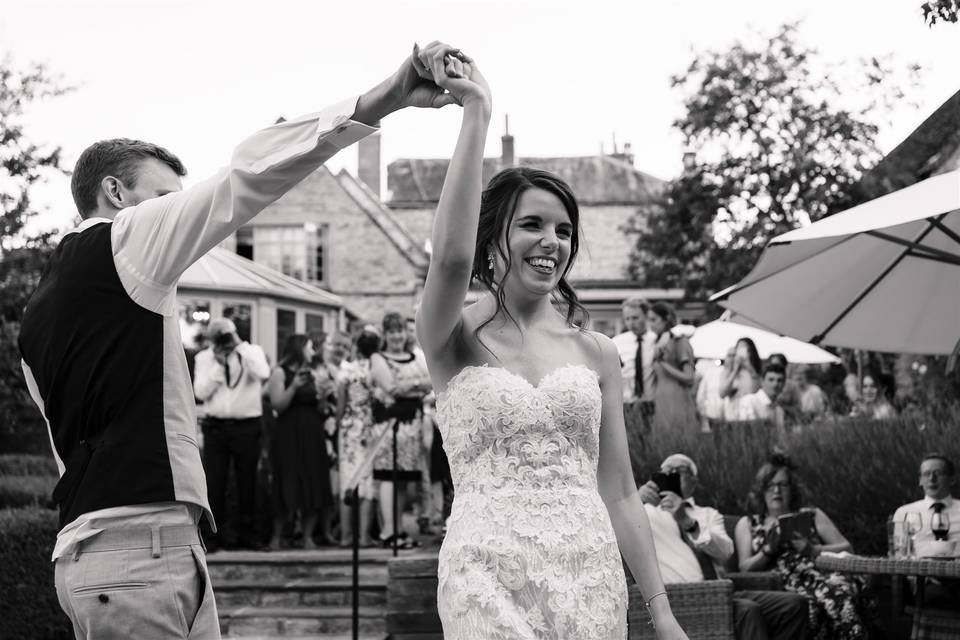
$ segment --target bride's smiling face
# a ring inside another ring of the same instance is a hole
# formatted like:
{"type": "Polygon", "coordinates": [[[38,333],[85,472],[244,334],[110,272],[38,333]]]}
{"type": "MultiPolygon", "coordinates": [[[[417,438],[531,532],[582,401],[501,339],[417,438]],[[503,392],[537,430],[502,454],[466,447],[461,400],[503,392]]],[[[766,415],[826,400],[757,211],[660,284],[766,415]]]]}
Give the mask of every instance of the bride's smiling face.
{"type": "MultiPolygon", "coordinates": [[[[507,232],[501,236],[500,251],[510,257],[510,270],[501,281],[506,291],[514,290],[535,295],[549,295],[557,286],[567,267],[571,252],[571,245],[575,230],[565,206],[558,196],[542,188],[530,188],[521,193],[507,232]]],[[[507,267],[502,255],[494,251],[495,267],[495,279],[500,280],[507,267]]]]}

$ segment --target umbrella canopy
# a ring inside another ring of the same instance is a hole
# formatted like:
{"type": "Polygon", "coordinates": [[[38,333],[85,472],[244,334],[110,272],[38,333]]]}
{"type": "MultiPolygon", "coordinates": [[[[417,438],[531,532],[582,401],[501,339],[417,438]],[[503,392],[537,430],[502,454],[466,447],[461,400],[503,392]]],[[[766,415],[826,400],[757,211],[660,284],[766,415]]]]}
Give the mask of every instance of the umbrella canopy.
{"type": "Polygon", "coordinates": [[[773,239],[750,274],[739,283],[710,298],[762,326],[802,340],[822,344],[880,351],[943,355],[953,352],[960,338],[960,169],[925,180],[773,239]]]}
{"type": "Polygon", "coordinates": [[[739,339],[746,337],[754,342],[761,358],[767,359],[771,353],[782,353],[790,363],[816,364],[829,363],[840,363],[840,358],[814,345],[791,338],[778,335],[759,328],[721,320],[716,320],[696,328],[690,340],[696,358],[721,359],[725,358],[728,350],[734,346],[739,339]]]}

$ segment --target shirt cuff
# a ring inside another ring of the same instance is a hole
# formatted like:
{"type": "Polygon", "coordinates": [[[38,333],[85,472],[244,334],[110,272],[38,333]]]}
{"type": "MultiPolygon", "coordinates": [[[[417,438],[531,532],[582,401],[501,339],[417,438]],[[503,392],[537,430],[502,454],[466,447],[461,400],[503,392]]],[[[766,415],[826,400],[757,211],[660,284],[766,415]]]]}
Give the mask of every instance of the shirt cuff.
{"type": "Polygon", "coordinates": [[[359,95],[337,103],[319,112],[308,114],[274,125],[274,129],[289,129],[294,137],[304,124],[315,122],[315,134],[309,139],[281,147],[277,152],[268,155],[251,164],[251,170],[256,173],[264,172],[292,158],[301,156],[321,145],[328,144],[338,149],[343,149],[379,130],[379,128],[352,120],[351,116],[355,113],[359,95]]]}

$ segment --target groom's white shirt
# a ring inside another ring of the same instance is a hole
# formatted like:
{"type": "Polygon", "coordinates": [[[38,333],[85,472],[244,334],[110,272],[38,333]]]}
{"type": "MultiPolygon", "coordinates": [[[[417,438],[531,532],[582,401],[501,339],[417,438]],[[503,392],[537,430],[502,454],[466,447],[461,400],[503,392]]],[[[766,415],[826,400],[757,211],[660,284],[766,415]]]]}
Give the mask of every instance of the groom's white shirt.
{"type": "MultiPolygon", "coordinates": [[[[111,236],[115,268],[130,298],[143,307],[165,316],[176,313],[176,284],[181,274],[195,261],[341,150],[378,129],[349,119],[355,111],[358,97],[352,97],[319,112],[276,124],[254,133],[235,148],[229,164],[211,177],[184,190],[148,200],[119,212],[113,222],[111,236]]],[[[150,527],[198,523],[202,511],[199,506],[180,502],[166,502],[106,508],[79,515],[59,532],[52,560],[72,553],[79,542],[109,528],[150,527]]],[[[22,363],[30,393],[42,413],[44,405],[30,368],[22,363]]],[[[103,218],[86,219],[71,234],[111,220],[103,218]]],[[[189,379],[171,382],[191,385],[189,379]]],[[[63,461],[57,460],[62,475],[63,461]]]]}

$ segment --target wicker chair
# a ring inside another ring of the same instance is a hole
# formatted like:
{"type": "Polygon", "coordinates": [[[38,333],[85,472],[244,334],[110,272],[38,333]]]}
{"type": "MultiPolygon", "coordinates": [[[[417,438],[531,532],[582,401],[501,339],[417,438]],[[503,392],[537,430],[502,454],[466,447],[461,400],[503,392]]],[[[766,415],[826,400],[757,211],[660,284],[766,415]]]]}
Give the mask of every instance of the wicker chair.
{"type": "MultiPolygon", "coordinates": [[[[781,577],[775,572],[770,571],[756,572],[740,572],[736,551],[723,568],[722,577],[732,581],[734,585],[734,591],[749,590],[782,591],[783,587],[781,577]]],[[[724,526],[731,540],[735,540],[735,526],[742,516],[736,515],[724,515],[724,526]]]]}
{"type": "Polygon", "coordinates": [[[913,628],[910,640],[957,640],[960,636],[960,612],[953,610],[924,608],[918,613],[914,607],[907,607],[906,611],[913,616],[913,628]]]}
{"type": "MultiPolygon", "coordinates": [[[[672,611],[690,640],[731,640],[735,639],[733,609],[731,600],[734,587],[730,580],[711,580],[696,583],[670,584],[666,586],[672,611]]],[[[628,630],[628,640],[655,640],[656,634],[638,587],[635,583],[629,587],[628,630]]]]}

